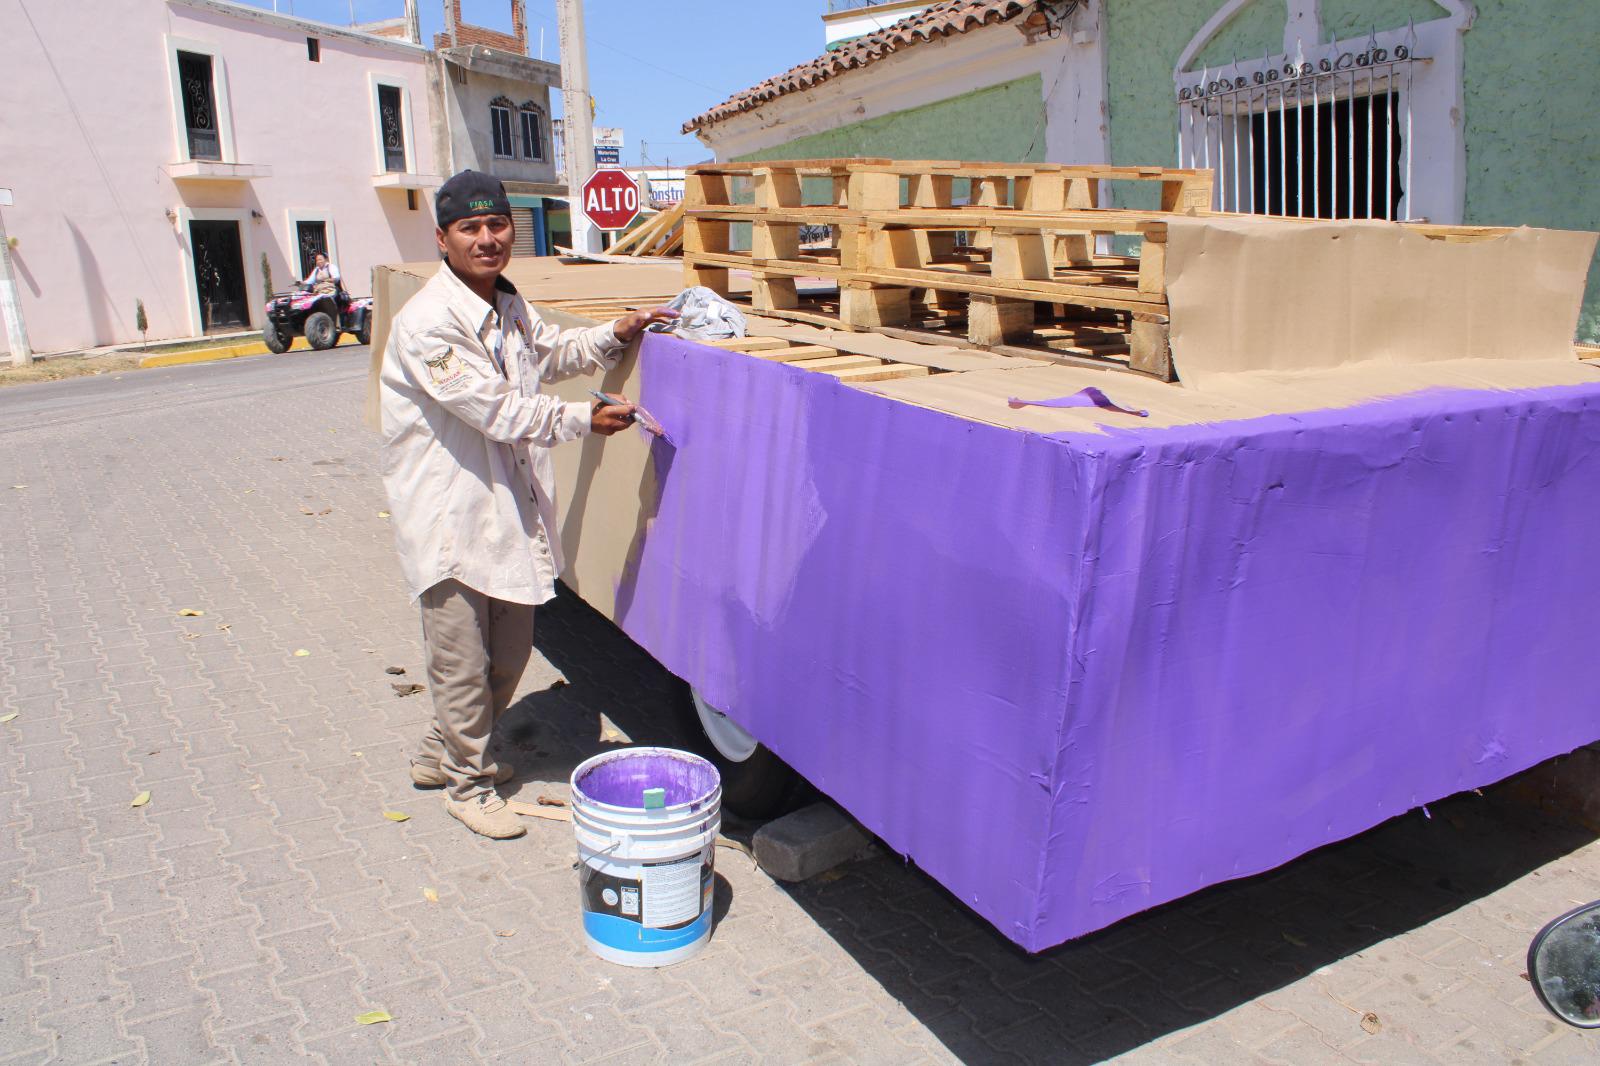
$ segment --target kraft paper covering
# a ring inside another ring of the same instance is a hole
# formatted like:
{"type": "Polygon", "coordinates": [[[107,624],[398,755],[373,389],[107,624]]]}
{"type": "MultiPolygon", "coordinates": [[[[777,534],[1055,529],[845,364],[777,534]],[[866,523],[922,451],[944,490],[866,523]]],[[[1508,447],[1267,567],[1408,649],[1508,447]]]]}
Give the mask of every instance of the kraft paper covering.
{"type": "Polygon", "coordinates": [[[1173,359],[1185,384],[1208,389],[1214,376],[1249,371],[1324,370],[1358,363],[1409,366],[1439,360],[1478,359],[1531,361],[1569,359],[1597,234],[1521,228],[1488,239],[1459,242],[1433,239],[1412,228],[1379,221],[1315,222],[1230,218],[1173,220],[1168,224],[1166,267],[1173,359]]]}
{"type": "Polygon", "coordinates": [[[670,430],[674,445],[629,434],[559,450],[571,583],[650,652],[1022,947],[1038,951],[1211,884],[1261,871],[1447,794],[1486,784],[1600,736],[1592,705],[1600,674],[1582,623],[1600,600],[1600,558],[1587,547],[1600,468],[1600,381],[1508,390],[1439,387],[1328,410],[1269,415],[1154,383],[1060,367],[970,372],[996,394],[1061,395],[1097,383],[1120,401],[1152,409],[1149,421],[1099,409],[998,409],[1031,433],[898,401],[813,373],[655,335],[607,384],[639,396],[670,430]],[[1235,418],[1194,407],[1166,425],[1150,388],[1226,406],[1235,418]]]}

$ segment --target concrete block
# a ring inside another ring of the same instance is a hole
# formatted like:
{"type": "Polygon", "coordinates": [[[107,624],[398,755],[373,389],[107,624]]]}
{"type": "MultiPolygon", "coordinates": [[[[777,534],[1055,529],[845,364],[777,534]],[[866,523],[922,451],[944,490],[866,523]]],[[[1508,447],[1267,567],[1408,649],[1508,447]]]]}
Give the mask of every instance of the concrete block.
{"type": "Polygon", "coordinates": [[[753,851],[758,864],[769,876],[782,881],[803,881],[855,857],[871,843],[871,836],[833,804],[819,802],[767,823],[753,835],[753,851]]]}

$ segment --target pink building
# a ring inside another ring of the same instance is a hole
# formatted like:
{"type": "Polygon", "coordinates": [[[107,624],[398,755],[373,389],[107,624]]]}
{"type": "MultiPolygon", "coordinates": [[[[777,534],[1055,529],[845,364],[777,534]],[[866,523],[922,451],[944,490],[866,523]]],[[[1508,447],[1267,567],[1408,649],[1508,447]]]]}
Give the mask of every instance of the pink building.
{"type": "Polygon", "coordinates": [[[31,0],[0,0],[0,36],[8,42],[8,75],[0,84],[0,185],[14,189],[15,206],[4,209],[25,320],[34,350],[48,352],[139,340],[136,306],[143,301],[151,340],[261,327],[265,295],[302,277],[314,250],[328,250],[353,293],[366,294],[373,265],[434,256],[431,192],[448,160],[436,161],[430,123],[427,48],[409,41],[329,26],[223,0],[96,0],[95,4],[31,0]]]}

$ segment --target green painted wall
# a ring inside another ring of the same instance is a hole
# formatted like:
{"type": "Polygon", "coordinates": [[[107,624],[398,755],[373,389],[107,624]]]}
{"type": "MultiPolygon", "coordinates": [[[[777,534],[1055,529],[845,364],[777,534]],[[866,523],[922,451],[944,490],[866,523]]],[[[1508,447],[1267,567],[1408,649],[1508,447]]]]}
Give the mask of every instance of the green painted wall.
{"type": "MultiPolygon", "coordinates": [[[[1593,49],[1598,19],[1593,0],[1541,0],[1536,18],[1527,4],[1510,0],[1476,0],[1478,20],[1465,36],[1465,134],[1467,157],[1466,222],[1600,231],[1600,138],[1595,131],[1600,112],[1600,70],[1593,49]]],[[[1579,334],[1584,341],[1600,342],[1600,263],[1592,267],[1579,334]]]]}
{"type": "Polygon", "coordinates": [[[1432,0],[1322,0],[1320,8],[1325,36],[1331,33],[1334,39],[1345,39],[1370,33],[1375,28],[1381,30],[1405,25],[1408,19],[1418,23],[1446,16],[1447,11],[1432,0]]]}
{"type": "Polygon", "coordinates": [[[879,156],[888,158],[970,160],[1017,162],[1043,162],[1045,153],[1045,117],[1041,76],[1034,75],[935,103],[893,113],[800,138],[738,158],[742,161],[794,158],[836,158],[854,156],[879,156]]]}
{"type": "MultiPolygon", "coordinates": [[[[1465,129],[1467,180],[1464,222],[1600,230],[1600,185],[1591,178],[1600,168],[1600,139],[1594,135],[1596,114],[1600,114],[1600,78],[1593,77],[1594,0],[1544,0],[1535,8],[1520,0],[1476,0],[1478,18],[1465,37],[1465,129]],[[1557,73],[1556,90],[1539,71],[1557,73]]],[[[1222,0],[1106,0],[1105,25],[1112,162],[1122,165],[1172,164],[1176,157],[1176,121],[1170,73],[1177,57],[1222,0]]],[[[1346,36],[1442,17],[1446,11],[1432,0],[1322,0],[1324,26],[1346,36]]],[[[1242,43],[1266,32],[1253,9],[1270,10],[1278,20],[1280,49],[1283,0],[1258,0],[1224,31],[1230,61],[1235,38],[1242,43]]],[[[1579,337],[1600,342],[1600,264],[1591,269],[1579,337]]],[[[1118,190],[1119,202],[1130,207],[1154,207],[1156,192],[1132,187],[1118,190]]],[[[1218,61],[1217,41],[1204,54],[1218,61]]]]}
{"type": "MultiPolygon", "coordinates": [[[[1218,66],[1231,64],[1236,57],[1242,59],[1278,54],[1282,49],[1284,25],[1287,19],[1287,0],[1257,0],[1232,19],[1201,52],[1197,59],[1202,66],[1218,66]]],[[[1169,70],[1179,54],[1175,52],[1168,57],[1169,70]]],[[[1196,31],[1197,27],[1185,36],[1179,50],[1196,31]]],[[[1202,21],[1210,15],[1208,10],[1202,21]]]]}

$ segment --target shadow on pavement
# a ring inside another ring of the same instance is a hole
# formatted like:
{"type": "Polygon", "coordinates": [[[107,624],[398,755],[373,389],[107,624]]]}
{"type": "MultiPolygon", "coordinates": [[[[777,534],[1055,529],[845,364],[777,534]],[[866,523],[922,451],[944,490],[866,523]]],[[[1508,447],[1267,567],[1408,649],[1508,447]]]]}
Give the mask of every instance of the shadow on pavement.
{"type": "MultiPolygon", "coordinates": [[[[955,1055],[965,1061],[1097,1062],[1211,1018],[1465,906],[1595,840],[1595,833],[1542,818],[1491,788],[1486,795],[1463,794],[1400,817],[1352,839],[1325,847],[1273,871],[1210,888],[1036,956],[1028,956],[908,862],[882,853],[786,889],[794,900],[955,1055]]],[[[615,626],[565,590],[539,611],[534,643],[571,684],[529,696],[513,709],[505,739],[518,749],[519,778],[564,781],[578,761],[609,746],[599,738],[601,712],[635,743],[683,746],[685,740],[671,711],[675,679],[615,626]]]]}

